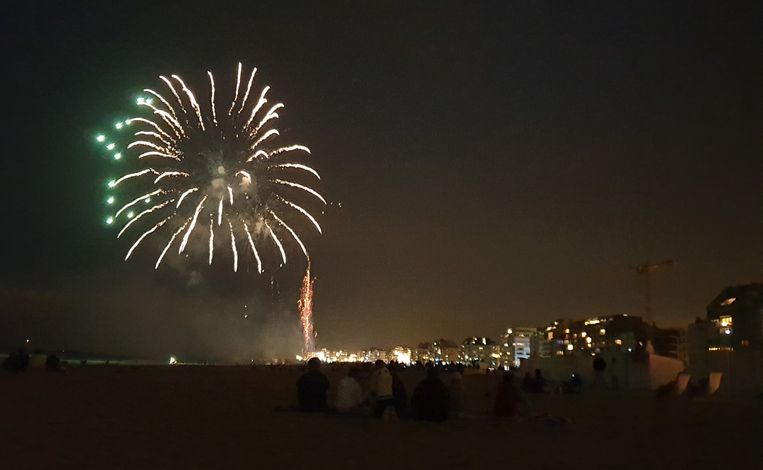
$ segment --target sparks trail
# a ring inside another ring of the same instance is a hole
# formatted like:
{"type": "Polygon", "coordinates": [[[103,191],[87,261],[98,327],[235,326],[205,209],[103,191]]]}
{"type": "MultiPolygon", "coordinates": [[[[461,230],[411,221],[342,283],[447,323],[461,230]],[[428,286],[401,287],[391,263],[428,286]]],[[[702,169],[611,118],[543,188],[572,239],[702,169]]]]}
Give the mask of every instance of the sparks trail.
{"type": "MultiPolygon", "coordinates": [[[[287,262],[287,252],[298,251],[307,256],[309,277],[309,258],[303,231],[321,233],[321,227],[309,208],[327,202],[312,185],[320,180],[319,172],[306,162],[311,156],[309,147],[299,144],[279,142],[281,133],[275,126],[284,107],[283,103],[268,101],[269,85],[258,91],[254,87],[256,67],[246,74],[240,62],[236,70],[235,91],[222,92],[210,71],[203,80],[209,88],[209,95],[197,97],[189,84],[176,74],[161,75],[159,89],[143,88],[145,95],[137,98],[140,115],[115,124],[114,135],[99,134],[95,140],[113,154],[114,164],[122,167],[122,176],[111,179],[108,184],[107,204],[118,210],[107,217],[107,223],[119,226],[119,236],[137,239],[128,252],[126,259],[149,237],[158,239],[157,270],[172,247],[179,253],[200,254],[211,264],[216,251],[230,254],[233,270],[237,272],[239,261],[256,263],[258,273],[281,266],[287,262]],[[160,199],[150,205],[152,196],[160,199]]],[[[300,299],[310,317],[312,284],[310,280],[308,291],[310,299],[300,299]]],[[[303,324],[303,329],[312,335],[312,323],[309,317],[309,325],[303,324]]]]}
{"type": "Polygon", "coordinates": [[[303,337],[303,343],[302,356],[306,357],[315,351],[315,339],[316,335],[313,322],[313,296],[314,280],[311,276],[311,263],[308,257],[306,272],[304,276],[300,293],[300,298],[298,302],[298,307],[303,337]]]}

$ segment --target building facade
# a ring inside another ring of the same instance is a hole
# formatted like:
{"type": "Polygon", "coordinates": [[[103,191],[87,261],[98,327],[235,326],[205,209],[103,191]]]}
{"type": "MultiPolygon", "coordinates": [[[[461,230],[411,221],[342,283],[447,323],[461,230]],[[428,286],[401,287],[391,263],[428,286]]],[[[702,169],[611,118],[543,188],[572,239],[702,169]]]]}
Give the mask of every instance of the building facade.
{"type": "Polygon", "coordinates": [[[601,352],[621,352],[636,353],[645,350],[648,330],[647,324],[638,316],[630,316],[625,314],[596,317],[583,320],[560,319],[547,326],[544,331],[546,344],[544,354],[552,356],[566,356],[582,354],[593,354],[601,352]]]}
{"type": "Polygon", "coordinates": [[[724,288],[720,294],[713,299],[707,307],[707,321],[713,325],[710,335],[708,347],[712,350],[730,351],[742,349],[748,349],[763,350],[763,284],[757,283],[733,286],[724,288]]]}

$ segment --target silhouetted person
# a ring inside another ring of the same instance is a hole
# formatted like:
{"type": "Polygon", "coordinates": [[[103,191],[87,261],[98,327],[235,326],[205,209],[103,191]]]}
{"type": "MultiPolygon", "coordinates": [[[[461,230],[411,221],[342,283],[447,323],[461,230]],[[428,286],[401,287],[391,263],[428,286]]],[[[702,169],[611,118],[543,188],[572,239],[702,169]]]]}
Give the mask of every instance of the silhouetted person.
{"type": "Polygon", "coordinates": [[[533,393],[543,393],[547,383],[544,377],[543,377],[540,369],[535,369],[534,377],[533,377],[530,391],[533,393]]]}
{"type": "Polygon", "coordinates": [[[524,400],[519,389],[514,383],[514,377],[511,372],[504,373],[502,382],[498,384],[494,406],[494,415],[500,417],[512,417],[516,416],[518,407],[524,400]]]}
{"type": "Polygon", "coordinates": [[[573,373],[568,381],[564,383],[562,387],[562,391],[566,394],[576,394],[582,392],[582,379],[579,374],[573,373]]]}
{"type": "Polygon", "coordinates": [[[321,363],[319,359],[314,357],[309,360],[307,364],[307,369],[297,381],[297,388],[299,407],[302,411],[310,412],[323,411],[326,407],[326,400],[329,383],[325,375],[320,371],[321,363]]]}
{"type": "Polygon", "coordinates": [[[602,356],[598,355],[593,358],[594,384],[600,385],[604,384],[604,374],[607,364],[605,360],[602,356]]]}
{"type": "Polygon", "coordinates": [[[526,372],[523,379],[522,386],[522,390],[526,393],[532,393],[533,385],[533,380],[532,376],[530,372],[526,372]]]}
{"type": "Polygon", "coordinates": [[[454,413],[458,414],[461,413],[463,407],[462,403],[463,399],[463,366],[459,364],[460,367],[456,366],[454,371],[450,375],[448,386],[449,388],[449,410],[454,413]]]}
{"type": "Polygon", "coordinates": [[[27,370],[29,366],[30,358],[28,354],[20,347],[15,353],[11,353],[8,358],[7,357],[3,363],[3,367],[7,370],[13,372],[23,372],[27,370]]]}
{"type": "Polygon", "coordinates": [[[431,366],[427,371],[427,376],[415,389],[412,399],[413,406],[417,417],[420,419],[432,421],[442,421],[448,418],[449,392],[444,383],[440,380],[438,370],[431,366]]]}
{"type": "Polygon", "coordinates": [[[400,378],[397,371],[397,366],[392,363],[390,363],[388,367],[392,378],[392,390],[394,406],[395,410],[399,416],[403,416],[407,411],[407,392],[404,384],[400,378]]]}
{"type": "Polygon", "coordinates": [[[62,372],[63,368],[61,364],[61,361],[59,357],[55,355],[48,355],[46,359],[45,366],[46,370],[52,372],[62,372]]]}

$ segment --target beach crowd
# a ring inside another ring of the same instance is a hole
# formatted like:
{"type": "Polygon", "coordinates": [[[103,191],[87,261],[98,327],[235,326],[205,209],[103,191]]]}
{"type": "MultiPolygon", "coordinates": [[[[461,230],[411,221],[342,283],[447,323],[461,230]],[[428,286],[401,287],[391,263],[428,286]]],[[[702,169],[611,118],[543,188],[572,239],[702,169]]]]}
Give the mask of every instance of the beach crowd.
{"type": "MultiPolygon", "coordinates": [[[[370,371],[357,367],[350,367],[345,376],[337,382],[333,403],[328,402],[328,393],[331,386],[328,379],[321,370],[321,361],[315,357],[308,361],[305,370],[296,383],[298,410],[306,412],[327,412],[351,415],[372,416],[385,420],[393,420],[406,417],[430,421],[443,421],[454,415],[462,414],[464,365],[438,366],[430,364],[425,367],[425,377],[416,385],[410,398],[399,373],[402,366],[392,362],[388,364],[381,360],[377,360],[370,371]]],[[[547,390],[548,386],[540,371],[536,370],[534,376],[527,374],[521,384],[517,384],[513,373],[499,368],[491,373],[491,388],[488,393],[492,399],[491,413],[498,417],[512,417],[517,415],[522,405],[528,405],[523,393],[541,393],[547,390]]]]}

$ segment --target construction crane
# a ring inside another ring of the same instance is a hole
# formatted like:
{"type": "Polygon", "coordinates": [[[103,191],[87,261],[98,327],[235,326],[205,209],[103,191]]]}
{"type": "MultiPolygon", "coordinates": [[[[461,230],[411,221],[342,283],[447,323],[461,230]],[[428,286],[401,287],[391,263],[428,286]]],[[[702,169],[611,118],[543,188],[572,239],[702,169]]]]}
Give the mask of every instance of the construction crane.
{"type": "Polygon", "coordinates": [[[656,270],[673,266],[677,263],[675,259],[670,259],[658,262],[648,262],[637,265],[635,268],[637,274],[643,276],[645,280],[645,321],[651,324],[653,320],[651,283],[651,274],[656,270]]]}

